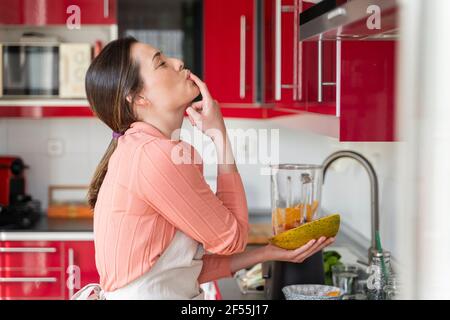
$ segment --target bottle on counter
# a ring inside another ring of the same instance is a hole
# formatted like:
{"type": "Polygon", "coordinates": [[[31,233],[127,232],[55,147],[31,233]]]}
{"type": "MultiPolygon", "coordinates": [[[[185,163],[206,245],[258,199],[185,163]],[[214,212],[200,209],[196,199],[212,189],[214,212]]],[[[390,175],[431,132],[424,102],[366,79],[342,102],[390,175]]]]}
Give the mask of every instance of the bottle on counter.
{"type": "Polygon", "coordinates": [[[367,280],[367,300],[382,300],[386,299],[385,289],[388,284],[394,277],[394,273],[391,264],[391,254],[387,251],[383,251],[382,253],[376,252],[373,255],[372,260],[369,266],[367,271],[370,275],[367,280]]]}

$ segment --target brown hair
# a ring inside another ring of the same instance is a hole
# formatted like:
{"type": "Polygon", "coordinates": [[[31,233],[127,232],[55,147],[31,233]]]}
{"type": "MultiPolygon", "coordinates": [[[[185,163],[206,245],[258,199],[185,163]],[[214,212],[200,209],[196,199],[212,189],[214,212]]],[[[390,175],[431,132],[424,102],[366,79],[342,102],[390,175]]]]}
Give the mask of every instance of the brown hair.
{"type": "MultiPolygon", "coordinates": [[[[87,97],[91,108],[96,116],[110,128],[114,132],[122,133],[127,130],[131,124],[137,120],[132,107],[134,96],[139,93],[143,86],[143,83],[139,73],[139,66],[137,62],[132,60],[130,52],[132,44],[138,41],[132,37],[127,37],[115,40],[107,44],[97,57],[95,57],[86,73],[85,85],[87,97]],[[131,103],[126,99],[129,95],[131,98],[131,103]]],[[[106,174],[109,160],[117,145],[117,139],[113,137],[105,153],[97,167],[91,181],[88,192],[88,202],[92,210],[95,206],[99,190],[106,174]]]]}

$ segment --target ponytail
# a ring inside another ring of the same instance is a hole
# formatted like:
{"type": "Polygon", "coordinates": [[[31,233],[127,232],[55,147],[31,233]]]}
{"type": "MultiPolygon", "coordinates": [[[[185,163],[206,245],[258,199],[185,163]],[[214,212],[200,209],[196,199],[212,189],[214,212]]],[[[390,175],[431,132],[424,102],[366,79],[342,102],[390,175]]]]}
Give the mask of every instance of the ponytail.
{"type": "Polygon", "coordinates": [[[116,148],[118,139],[113,138],[98,165],[92,178],[88,191],[88,204],[93,210],[96,204],[99,191],[104,179],[107,172],[109,160],[111,156],[116,148]]]}

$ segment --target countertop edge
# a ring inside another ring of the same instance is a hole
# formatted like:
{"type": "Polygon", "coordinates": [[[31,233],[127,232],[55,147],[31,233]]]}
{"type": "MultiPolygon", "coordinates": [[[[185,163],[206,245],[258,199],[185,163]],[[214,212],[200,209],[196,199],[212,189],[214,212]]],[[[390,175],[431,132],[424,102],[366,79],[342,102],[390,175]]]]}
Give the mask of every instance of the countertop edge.
{"type": "Polygon", "coordinates": [[[48,232],[6,232],[2,231],[0,234],[0,241],[94,241],[94,236],[93,232],[85,231],[70,231],[48,232]]]}

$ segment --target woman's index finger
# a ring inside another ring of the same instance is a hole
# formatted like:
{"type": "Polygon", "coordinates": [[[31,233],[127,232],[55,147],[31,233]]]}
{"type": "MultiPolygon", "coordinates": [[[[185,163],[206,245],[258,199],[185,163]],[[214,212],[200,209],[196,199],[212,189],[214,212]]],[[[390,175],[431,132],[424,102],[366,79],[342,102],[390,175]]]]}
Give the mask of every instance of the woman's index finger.
{"type": "Polygon", "coordinates": [[[210,94],[208,89],[206,85],[201,79],[191,72],[190,75],[190,77],[199,88],[200,90],[201,95],[205,98],[207,97],[210,98],[210,94]]]}

